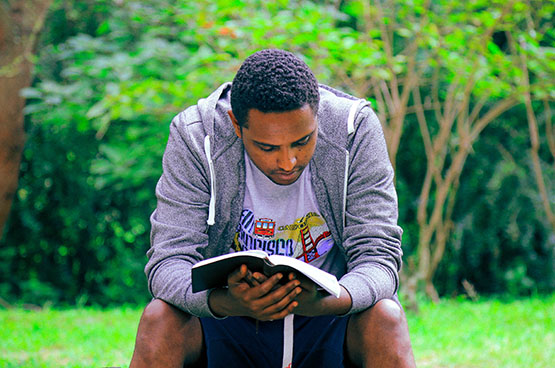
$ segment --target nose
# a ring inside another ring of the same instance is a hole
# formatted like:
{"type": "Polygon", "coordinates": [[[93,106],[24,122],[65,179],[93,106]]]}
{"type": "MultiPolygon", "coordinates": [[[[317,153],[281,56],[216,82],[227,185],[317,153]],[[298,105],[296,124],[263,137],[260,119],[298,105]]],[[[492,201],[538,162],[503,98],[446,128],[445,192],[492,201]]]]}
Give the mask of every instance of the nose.
{"type": "Polygon", "coordinates": [[[294,150],[293,150],[289,148],[284,148],[279,151],[278,162],[278,167],[280,170],[289,172],[293,170],[295,167],[297,160],[294,150]]]}

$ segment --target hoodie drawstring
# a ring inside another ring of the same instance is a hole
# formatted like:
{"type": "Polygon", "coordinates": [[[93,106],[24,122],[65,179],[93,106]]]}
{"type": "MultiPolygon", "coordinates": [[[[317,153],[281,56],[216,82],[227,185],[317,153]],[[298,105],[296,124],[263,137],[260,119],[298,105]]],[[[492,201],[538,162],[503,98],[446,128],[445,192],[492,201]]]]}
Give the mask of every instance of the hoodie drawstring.
{"type": "MultiPolygon", "coordinates": [[[[350,156],[349,151],[345,149],[346,157],[344,179],[343,204],[343,228],[345,228],[346,218],[346,209],[347,193],[348,179],[350,156]]],[[[367,102],[363,100],[356,100],[351,106],[349,112],[347,123],[347,127],[348,135],[354,134],[355,129],[355,125],[354,125],[356,113],[359,106],[363,103],[367,102]]]]}
{"type": "Polygon", "coordinates": [[[282,368],[292,368],[293,347],[294,337],[294,314],[289,314],[284,318],[283,347],[283,353],[282,368]]]}
{"type": "Polygon", "coordinates": [[[213,163],[211,155],[211,151],[210,136],[206,134],[204,141],[204,149],[207,159],[209,167],[210,177],[210,195],[209,210],[207,222],[208,225],[211,226],[215,224],[215,200],[216,202],[215,193],[215,175],[213,163]]]}

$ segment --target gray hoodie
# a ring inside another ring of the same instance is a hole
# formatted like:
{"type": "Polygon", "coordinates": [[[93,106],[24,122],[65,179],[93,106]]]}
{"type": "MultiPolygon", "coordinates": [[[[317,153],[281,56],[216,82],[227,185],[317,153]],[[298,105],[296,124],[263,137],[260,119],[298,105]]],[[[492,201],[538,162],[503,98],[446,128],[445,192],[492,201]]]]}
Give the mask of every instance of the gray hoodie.
{"type": "MultiPolygon", "coordinates": [[[[201,317],[214,316],[207,304],[209,291],[193,293],[191,285],[191,266],[200,260],[229,252],[241,214],[245,191],[245,168],[243,143],[235,133],[229,116],[231,83],[225,83],[207,98],[177,115],[170,124],[170,134],[163,159],[163,173],[156,188],[157,206],[151,217],[151,247],[147,253],[149,260],[145,268],[150,292],[156,298],[162,299],[193,315],[201,317]]],[[[347,271],[339,280],[352,297],[351,313],[360,312],[384,298],[391,298],[398,289],[398,274],[401,264],[401,229],[397,224],[397,198],[393,182],[394,174],[388,156],[382,129],[377,117],[368,103],[321,84],[318,117],[319,127],[317,145],[311,161],[312,183],[320,210],[327,223],[335,243],[344,254],[347,264],[347,271]]]]}

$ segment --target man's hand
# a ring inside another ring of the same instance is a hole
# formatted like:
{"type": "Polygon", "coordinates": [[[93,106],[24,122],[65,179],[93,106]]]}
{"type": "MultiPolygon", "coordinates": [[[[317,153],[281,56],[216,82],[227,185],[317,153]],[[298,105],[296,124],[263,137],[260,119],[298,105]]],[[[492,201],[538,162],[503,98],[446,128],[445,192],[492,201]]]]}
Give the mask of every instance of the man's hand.
{"type": "Polygon", "coordinates": [[[295,314],[307,316],[315,316],[321,314],[321,301],[324,295],[318,291],[318,286],[308,278],[300,276],[300,277],[292,273],[288,275],[290,280],[298,279],[300,283],[301,293],[294,299],[299,303],[295,310],[295,314]]]}
{"type": "MultiPolygon", "coordinates": [[[[299,287],[302,291],[295,298],[298,304],[293,311],[294,314],[306,316],[333,315],[342,315],[347,313],[351,309],[352,301],[350,295],[342,286],[341,289],[340,297],[338,298],[320,290],[317,284],[312,281],[308,278],[301,274],[289,273],[287,277],[289,281],[298,280],[300,283],[299,287]]],[[[258,273],[252,274],[248,271],[246,278],[250,283],[262,283],[268,279],[265,275],[258,273]]]]}
{"type": "Polygon", "coordinates": [[[339,298],[319,290],[318,285],[309,279],[301,275],[290,274],[288,279],[292,280],[297,279],[301,282],[300,287],[303,291],[294,299],[299,303],[293,312],[296,314],[306,316],[333,315],[341,315],[345,314],[351,309],[352,301],[350,295],[345,288],[341,287],[341,292],[339,298]]]}
{"type": "Polygon", "coordinates": [[[277,274],[268,278],[259,273],[252,273],[243,265],[228,276],[228,289],[216,289],[210,294],[209,301],[209,306],[216,315],[223,316],[248,316],[262,321],[269,320],[281,319],[292,313],[299,303],[295,299],[301,292],[300,281],[291,278],[285,285],[278,284],[283,277],[283,274],[277,274]]]}

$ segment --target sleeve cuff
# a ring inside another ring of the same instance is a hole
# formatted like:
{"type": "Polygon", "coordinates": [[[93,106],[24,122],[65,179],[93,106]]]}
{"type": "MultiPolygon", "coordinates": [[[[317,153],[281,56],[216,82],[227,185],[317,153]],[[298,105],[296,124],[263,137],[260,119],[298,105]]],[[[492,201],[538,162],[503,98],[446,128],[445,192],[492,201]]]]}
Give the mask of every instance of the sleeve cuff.
{"type": "Polygon", "coordinates": [[[213,289],[204,291],[193,293],[190,287],[185,294],[185,304],[187,307],[187,312],[198,317],[208,317],[216,319],[224,319],[228,317],[220,317],[215,315],[212,311],[209,306],[208,300],[209,296],[213,289]]]}
{"type": "Polygon", "coordinates": [[[364,274],[360,272],[352,271],[346,274],[340,279],[339,283],[351,294],[352,304],[349,314],[360,312],[372,306],[378,301],[385,298],[392,298],[396,290],[396,283],[387,271],[379,267],[372,267],[372,270],[365,270],[364,274]]]}

